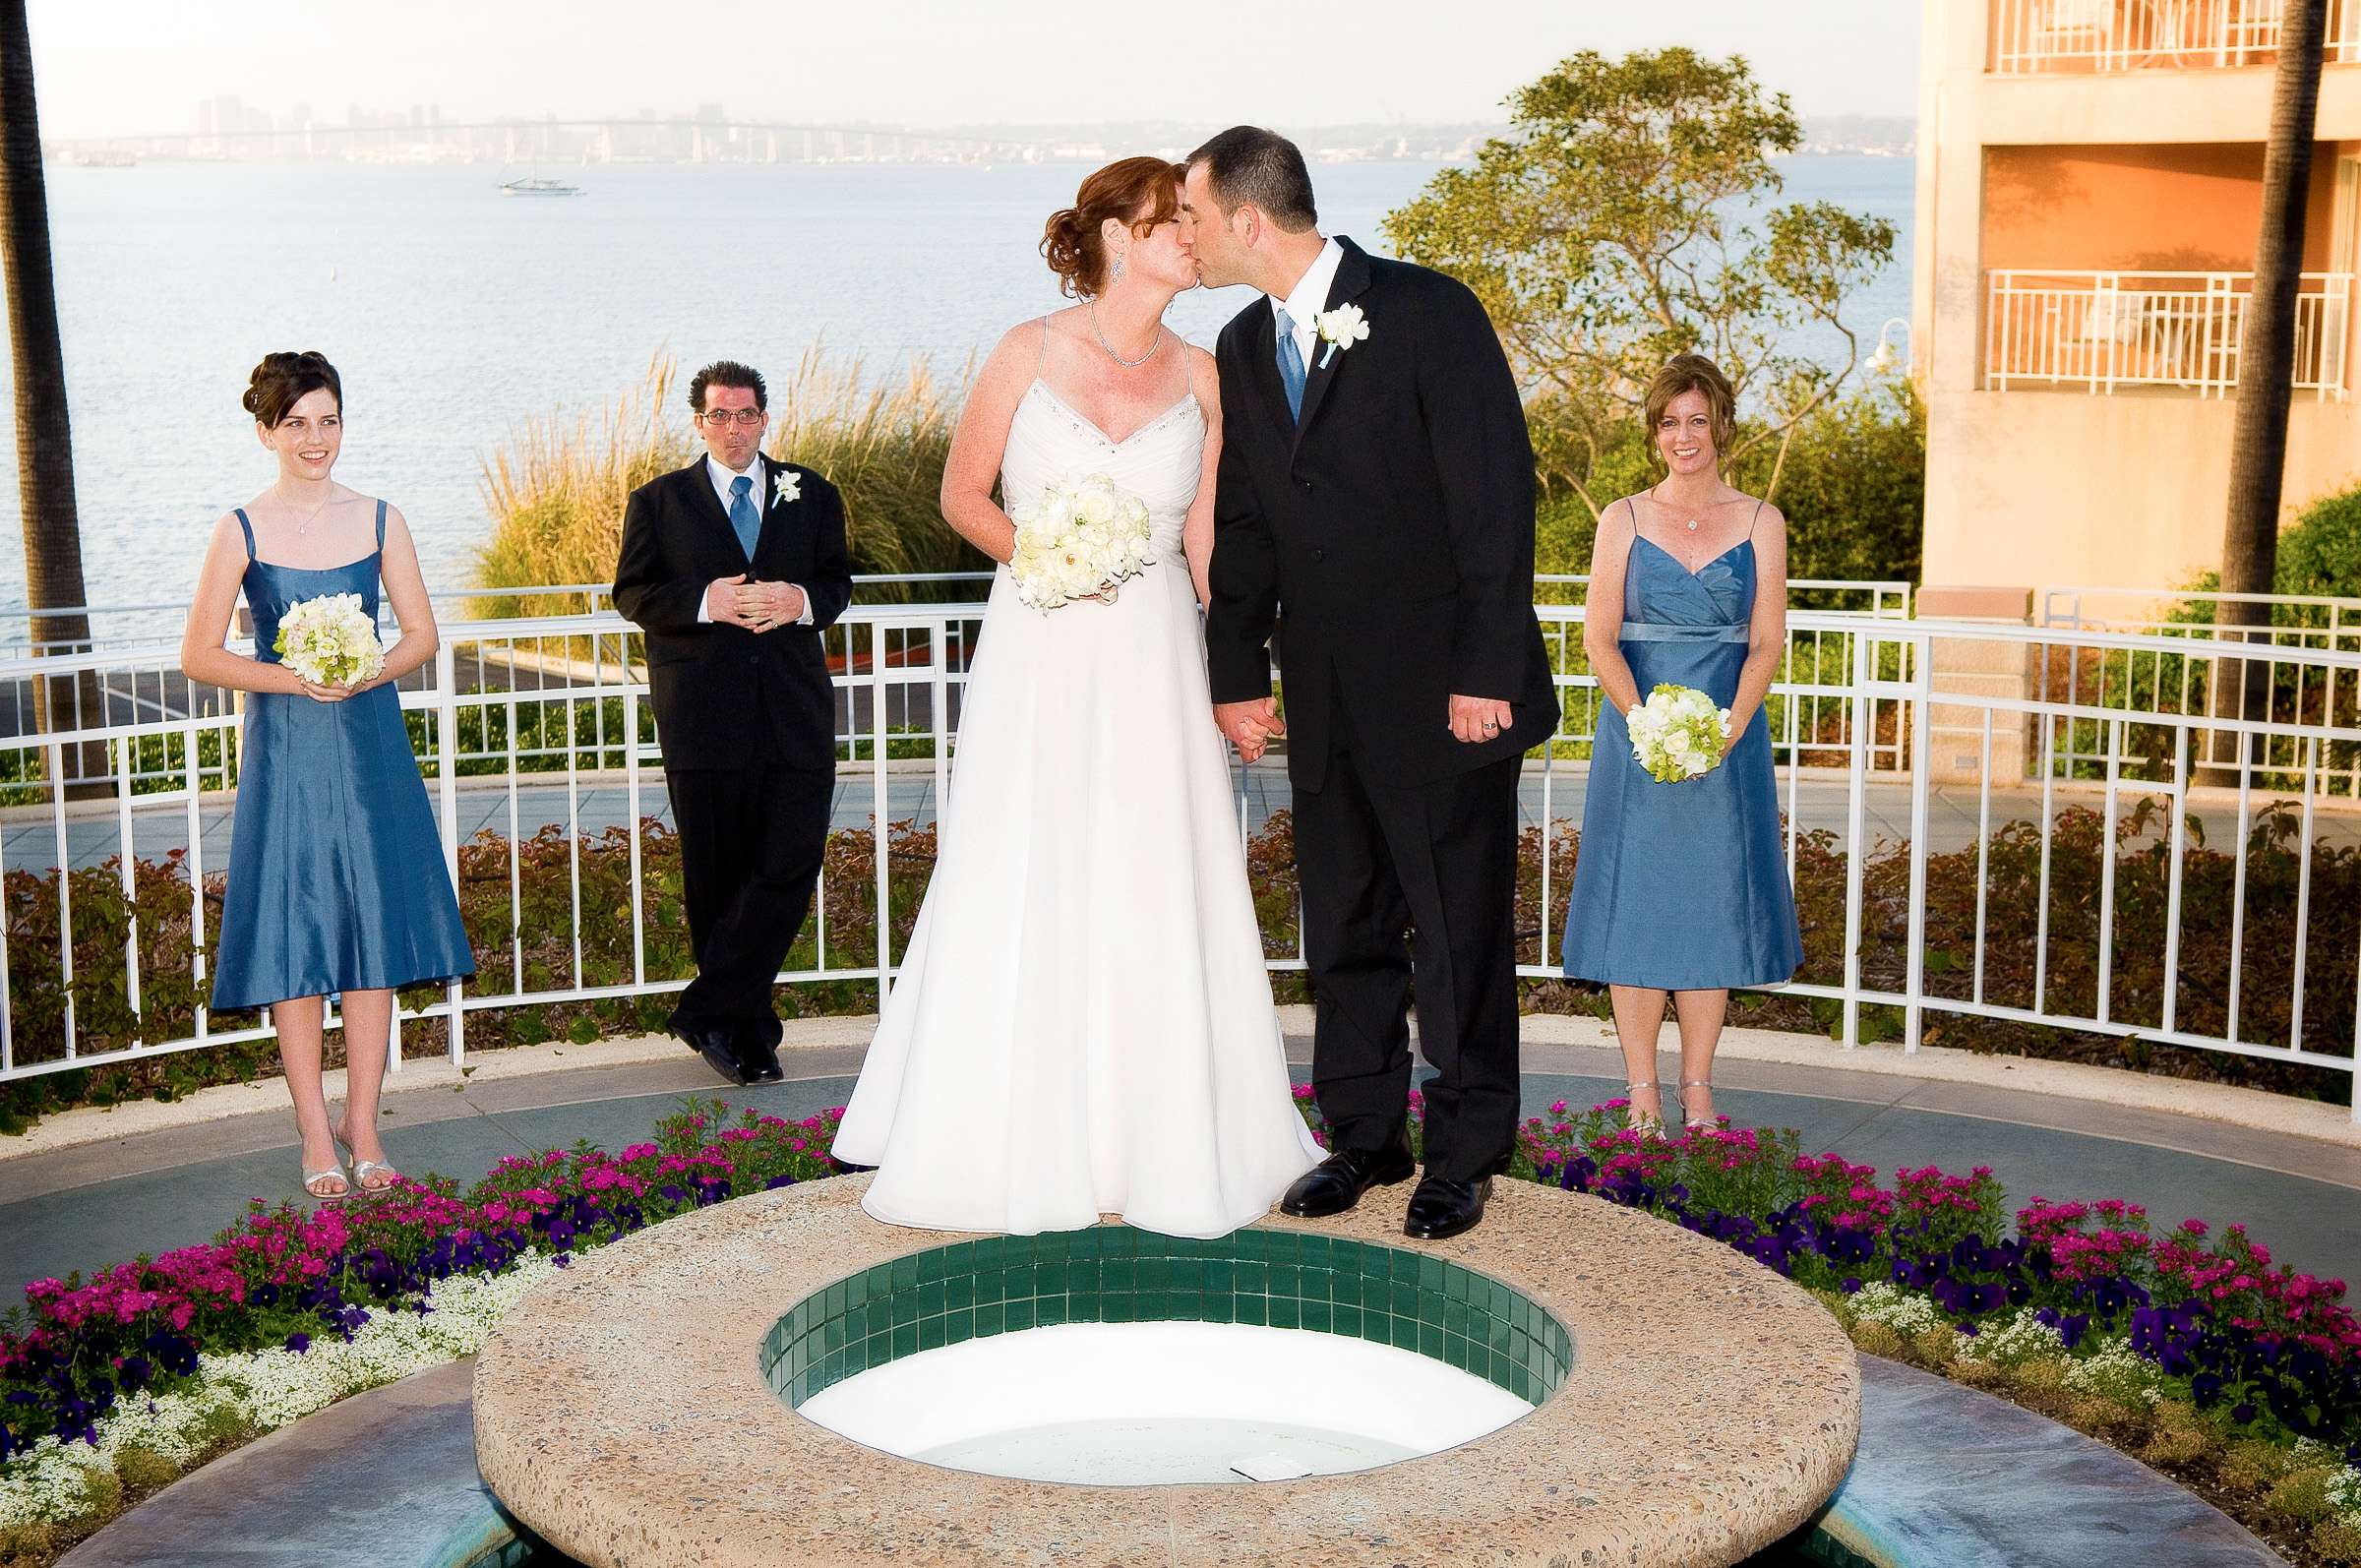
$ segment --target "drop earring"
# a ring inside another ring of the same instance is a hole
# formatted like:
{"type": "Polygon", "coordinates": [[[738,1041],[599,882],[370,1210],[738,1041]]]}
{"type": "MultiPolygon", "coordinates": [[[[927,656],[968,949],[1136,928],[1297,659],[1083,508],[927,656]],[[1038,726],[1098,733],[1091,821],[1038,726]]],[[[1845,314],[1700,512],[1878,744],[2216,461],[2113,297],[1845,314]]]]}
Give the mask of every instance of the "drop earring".
{"type": "Polygon", "coordinates": [[[1124,273],[1126,265],[1124,257],[1119,253],[1113,260],[1111,270],[1111,281],[1120,280],[1124,273]]]}

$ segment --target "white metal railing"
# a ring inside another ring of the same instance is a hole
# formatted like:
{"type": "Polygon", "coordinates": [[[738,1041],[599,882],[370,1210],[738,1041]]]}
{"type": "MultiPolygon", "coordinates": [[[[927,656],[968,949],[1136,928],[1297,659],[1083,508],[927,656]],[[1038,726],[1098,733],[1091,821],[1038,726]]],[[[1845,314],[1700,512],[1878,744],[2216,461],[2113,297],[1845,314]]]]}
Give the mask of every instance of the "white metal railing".
{"type": "MultiPolygon", "coordinates": [[[[2286,0],[1991,0],[1989,69],[2000,74],[2085,74],[2151,70],[2212,69],[2271,63],[2277,55],[2286,0]]],[[[2330,0],[2323,55],[2330,64],[2361,61],[2361,0],[2330,0]]]]}
{"type": "MultiPolygon", "coordinates": [[[[1941,682],[1936,647],[1966,646],[1966,670],[2078,660],[2215,656],[2201,638],[1796,611],[1769,708],[1789,873],[1802,888],[1808,964],[1787,994],[1821,1001],[1848,1045],[1889,1017],[1911,1050],[1929,1017],[2093,1032],[2351,1072],[2360,1003],[2351,853],[2295,854],[2289,847],[2361,840],[2361,814],[2330,798],[2330,778],[2361,750],[2361,724],[2329,713],[2219,720],[2186,708],[2102,706],[2079,689],[1954,692],[1941,682]],[[2232,787],[2209,790],[2199,774],[2218,733],[2247,738],[2226,753],[2232,787]],[[1941,782],[1929,768],[1930,728],[1939,714],[1947,769],[1941,782]]],[[[467,1017],[484,1009],[668,994],[687,979],[677,910],[657,911],[646,860],[667,806],[634,628],[603,613],[448,626],[429,681],[401,694],[451,874],[460,878],[481,973],[403,1017],[441,1019],[449,1057],[464,1057],[467,1017]]],[[[8,918],[0,923],[0,1080],[263,1037],[268,1026],[221,1027],[202,1006],[240,735],[235,715],[146,716],[0,742],[0,820],[8,918]],[[101,765],[58,788],[93,753],[101,765]]],[[[951,782],[958,712],[982,616],[980,605],[857,606],[825,638],[838,692],[841,830],[928,818],[951,782]]],[[[1581,657],[1581,607],[1538,606],[1565,711],[1558,735],[1527,760],[1524,789],[1533,870],[1519,942],[1523,975],[1555,975],[1572,828],[1578,825],[1599,691],[1581,657]]],[[[783,984],[891,983],[925,862],[882,832],[832,851],[810,935],[783,984]]],[[[2361,678],[2361,650],[2289,646],[2280,658],[2348,690],[2361,678]]],[[[1241,776],[1241,830],[1287,797],[1283,769],[1266,763],[1241,776]]],[[[0,662],[0,680],[108,672],[107,653],[0,662]]]]}
{"type": "MultiPolygon", "coordinates": [[[[23,634],[34,614],[84,613],[92,617],[92,647],[105,656],[87,681],[49,680],[39,692],[30,680],[0,675],[0,736],[63,729],[151,718],[238,713],[237,695],[187,682],[178,671],[177,648],[185,604],[92,606],[71,611],[0,610],[0,664],[31,653],[59,651],[28,640],[23,634]],[[47,715],[38,704],[43,694],[55,711],[47,715]],[[20,636],[13,646],[5,640],[11,627],[20,636]]],[[[442,626],[465,629],[469,611],[518,602],[558,607],[555,613],[595,613],[609,609],[609,586],[595,583],[458,590],[433,595],[442,626]]],[[[1797,607],[1888,618],[1909,616],[1912,587],[1902,579],[1790,579],[1790,602],[1797,607]]],[[[992,581],[990,571],[855,575],[855,596],[865,602],[882,591],[945,601],[992,581]]],[[[485,653],[479,642],[468,678],[481,682],[495,677],[486,659],[502,666],[508,679],[538,685],[537,654],[485,653]]],[[[1537,601],[1579,603],[1590,581],[1586,574],[1541,573],[1535,577],[1537,601]]],[[[421,671],[403,680],[405,691],[429,690],[432,672],[421,671]]],[[[241,608],[236,633],[248,632],[241,608]]],[[[134,783],[146,785],[150,774],[141,772],[134,783]]]]}
{"type": "MultiPolygon", "coordinates": [[[[1995,391],[2023,385],[2079,386],[2104,394],[2128,387],[2175,388],[2210,397],[2235,392],[2253,284],[2252,272],[2148,272],[2008,269],[1988,271],[1984,383],[1995,391]]],[[[2293,388],[2339,401],[2347,395],[2347,350],[2351,326],[2352,273],[2307,272],[2298,286],[2293,388]]]]}
{"type": "MultiPolygon", "coordinates": [[[[2058,631],[2131,633],[2150,639],[2139,650],[2097,650],[2071,641],[2055,647],[2035,668],[2036,693],[2120,712],[2206,713],[2252,665],[2261,664],[2267,717],[2291,724],[2361,725],[2361,684],[2342,666],[2306,659],[2307,650],[2361,653],[2361,598],[2053,586],[2039,593],[2038,625],[2058,631]],[[2229,606],[2256,606],[2264,624],[2230,633],[2237,640],[2264,645],[2262,656],[2235,657],[2218,632],[2219,618],[2229,606]]],[[[2064,725],[2052,762],[2061,777],[2088,775],[2105,766],[2105,744],[2098,725],[2064,725]]],[[[2324,769],[2318,786],[2324,795],[2361,800],[2361,753],[2324,769]]],[[[2297,744],[2284,736],[2266,743],[2264,763],[2281,771],[2300,766],[2297,744]]],[[[2227,736],[2214,731],[2197,760],[2210,766],[2235,758],[2227,736]]]]}

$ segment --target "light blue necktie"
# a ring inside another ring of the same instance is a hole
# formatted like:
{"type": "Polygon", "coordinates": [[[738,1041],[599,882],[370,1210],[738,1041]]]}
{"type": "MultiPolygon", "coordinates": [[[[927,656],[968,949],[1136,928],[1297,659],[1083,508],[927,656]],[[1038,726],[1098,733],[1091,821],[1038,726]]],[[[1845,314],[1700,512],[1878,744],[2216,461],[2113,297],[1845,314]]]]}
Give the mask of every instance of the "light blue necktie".
{"type": "Polygon", "coordinates": [[[732,479],[730,487],[732,498],[728,513],[731,523],[750,563],[755,555],[759,528],[759,513],[750,499],[754,481],[749,476],[740,475],[732,479]]]}
{"type": "Polygon", "coordinates": [[[1278,366],[1292,416],[1300,421],[1306,377],[1304,364],[1294,334],[1295,325],[1287,311],[1283,308],[1277,312],[1278,339],[1277,350],[1278,366]]]}

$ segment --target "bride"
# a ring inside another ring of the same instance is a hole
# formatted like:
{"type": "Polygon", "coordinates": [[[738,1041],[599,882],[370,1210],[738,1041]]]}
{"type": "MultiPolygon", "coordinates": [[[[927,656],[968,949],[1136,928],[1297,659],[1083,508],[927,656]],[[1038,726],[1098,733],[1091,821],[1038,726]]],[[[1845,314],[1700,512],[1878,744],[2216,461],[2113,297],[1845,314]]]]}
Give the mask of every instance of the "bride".
{"type": "Polygon", "coordinates": [[[955,435],[941,490],[944,516],[961,535],[1003,564],[1014,551],[1013,512],[1053,482],[1103,473],[1149,508],[1155,564],[1111,592],[1040,613],[1021,603],[1006,566],[997,573],[969,684],[934,878],[833,1149],[841,1160],[879,1167],[863,1204],[879,1221],[921,1228],[1021,1234],[1087,1227],[1107,1213],[1171,1236],[1217,1237],[1258,1218],[1321,1154],[1294,1106],[1239,838],[1226,753],[1212,717],[1197,610],[1205,597],[1220,419],[1214,359],[1161,326],[1162,311],[1197,274],[1179,209],[1180,169],[1140,156],[1100,169],[1048,224],[1042,250],[1077,305],[1008,332],[984,366],[955,435]]]}

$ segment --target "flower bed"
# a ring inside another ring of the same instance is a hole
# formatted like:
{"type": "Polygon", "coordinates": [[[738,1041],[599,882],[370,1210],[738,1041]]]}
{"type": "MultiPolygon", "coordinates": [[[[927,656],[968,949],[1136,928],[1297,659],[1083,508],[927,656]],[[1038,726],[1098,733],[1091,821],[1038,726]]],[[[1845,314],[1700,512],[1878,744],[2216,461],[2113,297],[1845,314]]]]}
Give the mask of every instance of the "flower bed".
{"type": "Polygon", "coordinates": [[[722,1198],[826,1175],[834,1113],[797,1122],[694,1104],[662,1124],[657,1139],[611,1153],[588,1149],[507,1159],[463,1193],[448,1179],[403,1180],[388,1192],[308,1210],[254,1208],[212,1242],[29,1288],[16,1330],[0,1336],[0,1563],[44,1562],[123,1505],[202,1460],[346,1395],[474,1352],[510,1304],[574,1253],[722,1198]]]}
{"type": "Polygon", "coordinates": [[[2010,1397],[2103,1439],[2191,1483],[2297,1561],[2361,1562],[2361,1326],[2343,1302],[2346,1284],[2293,1272],[2234,1224],[2218,1235],[2194,1219],[2158,1238],[2136,1203],[2028,1201],[2009,1227],[2004,1190],[1992,1171],[1897,1170],[1891,1186],[1836,1154],[1804,1155],[1793,1133],[1730,1127],[1662,1140],[1619,1128],[1622,1100],[1573,1116],[1562,1103],[1521,1129],[1519,1160],[1538,1179],[1647,1211],[1730,1245],[1821,1296],[1864,1350],[1914,1363],[2010,1397]]]}
{"type": "MultiPolygon", "coordinates": [[[[1560,1105],[1523,1127],[1511,1174],[1642,1209],[1729,1245],[1819,1294],[1862,1346],[2007,1395],[2117,1444],[2200,1487],[2299,1561],[2361,1563],[2361,1329],[2343,1302],[2344,1284],[2293,1273],[2234,1225],[2217,1235],[2194,1221],[2157,1236],[2135,1204],[2029,1201],[2010,1224],[2003,1190],[1992,1171],[1899,1170],[1890,1183],[1835,1154],[1804,1155],[1794,1133],[1736,1127],[1665,1139],[1619,1129],[1621,1101],[1577,1114],[1560,1105]]],[[[836,1112],[795,1122],[693,1101],[646,1144],[508,1158],[470,1188],[432,1178],[314,1211],[255,1208],[213,1242],[30,1289],[17,1328],[0,1337],[0,1563],[44,1562],[119,1507],[212,1454],[353,1392],[471,1352],[530,1284],[578,1253],[703,1204],[829,1174],[836,1112]]],[[[1306,1090],[1298,1091],[1307,1120],[1326,1135],[1306,1090]]],[[[1414,1142],[1424,1107],[1412,1096],[1414,1142]]]]}

